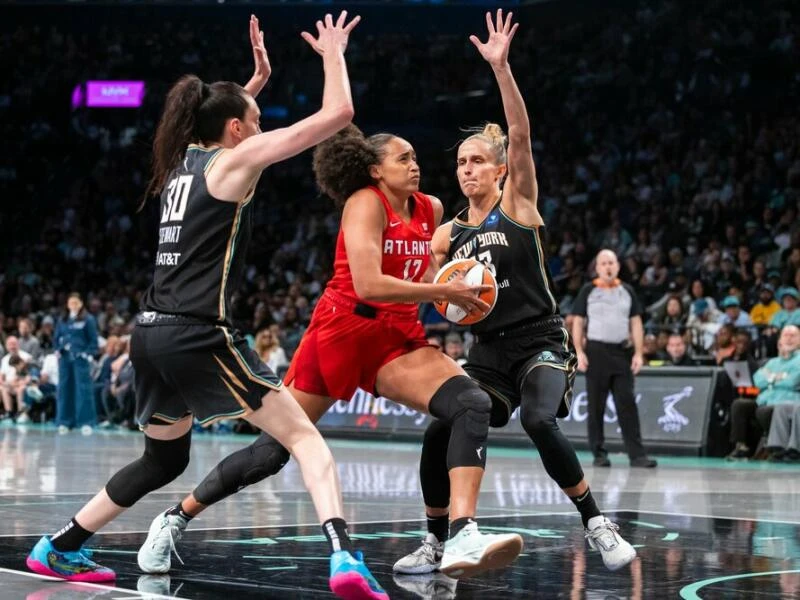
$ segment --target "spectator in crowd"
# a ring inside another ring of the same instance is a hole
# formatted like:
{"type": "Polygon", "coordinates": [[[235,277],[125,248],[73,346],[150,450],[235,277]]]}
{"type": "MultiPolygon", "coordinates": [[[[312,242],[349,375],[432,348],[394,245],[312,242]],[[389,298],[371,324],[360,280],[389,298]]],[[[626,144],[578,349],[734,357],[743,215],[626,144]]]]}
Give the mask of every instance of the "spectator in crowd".
{"type": "Polygon", "coordinates": [[[112,404],[117,407],[116,418],[113,423],[125,429],[136,429],[134,418],[135,406],[135,399],[134,374],[133,364],[129,356],[130,341],[128,335],[120,339],[117,357],[111,364],[110,394],[113,399],[112,404]]]}
{"type": "Polygon", "coordinates": [[[786,287],[778,290],[778,296],[781,303],[782,309],[776,312],[770,321],[770,325],[779,330],[789,324],[800,326],[800,310],[798,310],[798,300],[800,296],[797,289],[793,287],[786,287]]]}
{"type": "Polygon", "coordinates": [[[8,423],[13,422],[17,413],[21,408],[20,403],[22,399],[18,372],[23,371],[27,374],[25,367],[32,359],[31,355],[20,348],[19,341],[16,336],[7,336],[5,346],[6,352],[0,361],[0,395],[2,395],[2,402],[5,413],[2,421],[8,423]]]}
{"type": "Polygon", "coordinates": [[[683,336],[677,332],[673,332],[669,336],[666,348],[666,360],[651,362],[651,366],[696,366],[697,363],[690,357],[687,351],[687,346],[683,336]]]}
{"type": "Polygon", "coordinates": [[[461,365],[465,364],[467,361],[464,350],[464,343],[460,333],[456,332],[451,332],[445,336],[444,352],[457,363],[461,365]]]}
{"type": "Polygon", "coordinates": [[[717,365],[721,365],[726,360],[732,356],[736,349],[733,340],[735,328],[730,322],[720,327],[715,337],[715,341],[712,350],[712,354],[717,365]]]}
{"type": "Polygon", "coordinates": [[[40,347],[43,352],[49,352],[54,350],[54,329],[55,323],[53,317],[46,315],[42,320],[41,325],[36,335],[36,336],[40,343],[40,347]]]}
{"type": "Polygon", "coordinates": [[[728,295],[723,301],[721,305],[725,313],[720,318],[719,322],[724,325],[730,324],[737,328],[749,326],[753,324],[749,314],[741,309],[741,304],[739,298],[733,295],[728,295]]]}
{"type": "Polygon", "coordinates": [[[264,361],[274,373],[279,373],[287,367],[289,363],[285,352],[281,346],[279,340],[273,333],[269,326],[263,326],[257,331],[255,341],[255,349],[262,361],[264,361]]]}
{"type": "Polygon", "coordinates": [[[757,302],[755,303],[750,311],[750,316],[753,323],[758,326],[765,326],[769,324],[772,318],[781,308],[780,304],[774,299],[774,289],[771,284],[765,283],[760,288],[757,302]]]}
{"type": "Polygon", "coordinates": [[[59,353],[59,384],[57,390],[57,410],[56,419],[60,434],[66,433],[77,425],[84,435],[90,435],[97,420],[91,373],[91,363],[98,350],[98,334],[95,318],[87,312],[79,294],[71,292],[66,304],[66,309],[59,320],[55,334],[56,349],[59,353]]]}
{"type": "Polygon", "coordinates": [[[30,319],[26,317],[18,320],[19,342],[19,346],[21,350],[28,353],[31,357],[31,362],[36,365],[40,365],[43,353],[39,339],[33,335],[33,325],[30,319]]]}
{"type": "Polygon", "coordinates": [[[669,332],[674,331],[681,331],[686,327],[688,317],[685,312],[684,306],[679,296],[674,295],[669,298],[664,306],[663,311],[656,319],[651,319],[648,323],[648,329],[655,332],[665,331],[669,332]]]}
{"type": "Polygon", "coordinates": [[[112,426],[116,419],[119,408],[111,394],[111,386],[112,364],[121,353],[122,345],[120,338],[111,334],[107,339],[101,357],[94,367],[93,372],[95,401],[98,417],[102,421],[98,424],[100,428],[107,428],[112,426]]]}
{"type": "Polygon", "coordinates": [[[687,324],[692,342],[692,346],[699,352],[711,352],[716,339],[716,336],[720,328],[719,319],[720,313],[714,311],[706,299],[702,298],[692,302],[692,313],[688,319],[687,324]]]}
{"type": "Polygon", "coordinates": [[[733,353],[722,361],[723,364],[729,361],[747,362],[750,374],[755,373],[758,368],[758,364],[755,359],[752,352],[752,337],[747,329],[738,329],[734,331],[733,343],[734,349],[733,353]]]}
{"type": "MultiPolygon", "coordinates": [[[[760,391],[756,401],[741,398],[734,401],[731,414],[731,441],[736,445],[729,456],[730,459],[748,458],[752,453],[748,440],[754,416],[762,432],[771,432],[771,422],[775,408],[783,403],[790,403],[794,408],[800,401],[800,327],[789,325],[781,330],[778,342],[778,356],[771,359],[753,375],[753,381],[760,391]]],[[[782,409],[781,424],[777,426],[775,436],[772,441],[779,457],[790,442],[785,421],[795,413],[792,409],[782,409]]]]}

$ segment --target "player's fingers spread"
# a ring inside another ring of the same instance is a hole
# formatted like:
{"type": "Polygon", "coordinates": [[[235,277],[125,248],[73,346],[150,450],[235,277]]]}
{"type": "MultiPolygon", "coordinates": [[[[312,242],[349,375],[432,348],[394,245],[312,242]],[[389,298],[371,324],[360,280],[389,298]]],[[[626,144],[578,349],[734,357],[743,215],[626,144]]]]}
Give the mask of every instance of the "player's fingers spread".
{"type": "Polygon", "coordinates": [[[334,24],[333,23],[333,19],[331,14],[326,14],[325,17],[325,23],[326,27],[331,28],[333,28],[334,24]]]}
{"type": "Polygon", "coordinates": [[[347,10],[342,10],[336,22],[336,27],[338,28],[342,28],[346,20],[347,14],[347,10]]]}
{"type": "Polygon", "coordinates": [[[344,28],[344,32],[349,34],[361,20],[361,16],[357,14],[357,16],[353,18],[349,24],[344,28]]]}

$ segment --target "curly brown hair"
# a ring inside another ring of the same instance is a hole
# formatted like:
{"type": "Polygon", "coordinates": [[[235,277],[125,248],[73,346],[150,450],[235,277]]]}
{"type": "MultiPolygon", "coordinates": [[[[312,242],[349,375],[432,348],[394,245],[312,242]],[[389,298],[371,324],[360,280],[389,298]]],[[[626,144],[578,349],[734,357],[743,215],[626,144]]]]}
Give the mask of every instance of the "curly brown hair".
{"type": "Polygon", "coordinates": [[[385,154],[385,147],[396,135],[385,133],[376,134],[367,138],[359,128],[351,124],[333,136],[317,145],[313,154],[313,169],[317,185],[321,192],[333,199],[338,208],[342,208],[349,197],[358,190],[376,183],[369,173],[369,167],[380,163],[385,154]]]}

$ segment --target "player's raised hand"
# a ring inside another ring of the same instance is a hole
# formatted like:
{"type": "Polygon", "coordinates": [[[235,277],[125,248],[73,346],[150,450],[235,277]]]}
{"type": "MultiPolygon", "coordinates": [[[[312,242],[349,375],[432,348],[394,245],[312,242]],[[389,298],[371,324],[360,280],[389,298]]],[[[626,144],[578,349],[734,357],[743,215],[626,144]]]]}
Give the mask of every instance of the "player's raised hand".
{"type": "Polygon", "coordinates": [[[488,39],[485,43],[481,42],[477,36],[471,35],[469,39],[476,47],[484,59],[493,67],[499,67],[507,64],[510,44],[514,36],[519,24],[517,23],[512,24],[513,13],[509,12],[504,20],[502,9],[498,9],[496,15],[496,19],[494,22],[490,12],[486,12],[486,22],[489,35],[488,39]]]}
{"type": "Polygon", "coordinates": [[[324,22],[318,20],[316,24],[318,35],[316,38],[310,33],[304,31],[300,34],[306,42],[318,53],[323,56],[332,54],[338,52],[344,53],[350,33],[360,21],[361,17],[359,16],[354,17],[349,23],[346,23],[347,15],[347,11],[342,11],[334,24],[331,14],[325,14],[324,22]]]}
{"type": "Polygon", "coordinates": [[[251,15],[249,25],[249,33],[254,59],[254,73],[253,77],[263,79],[265,83],[271,74],[271,67],[264,42],[264,33],[259,27],[259,20],[255,15],[251,15]]]}

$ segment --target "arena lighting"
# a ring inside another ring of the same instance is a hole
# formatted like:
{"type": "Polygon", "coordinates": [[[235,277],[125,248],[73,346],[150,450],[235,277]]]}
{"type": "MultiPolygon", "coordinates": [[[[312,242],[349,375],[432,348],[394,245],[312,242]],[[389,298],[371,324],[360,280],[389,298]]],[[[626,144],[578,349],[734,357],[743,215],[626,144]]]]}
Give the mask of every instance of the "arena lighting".
{"type": "Polygon", "coordinates": [[[96,108],[136,108],[142,105],[145,92],[145,81],[111,80],[97,80],[95,81],[88,81],[75,87],[72,94],[71,103],[73,110],[81,106],[96,108]]]}

